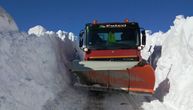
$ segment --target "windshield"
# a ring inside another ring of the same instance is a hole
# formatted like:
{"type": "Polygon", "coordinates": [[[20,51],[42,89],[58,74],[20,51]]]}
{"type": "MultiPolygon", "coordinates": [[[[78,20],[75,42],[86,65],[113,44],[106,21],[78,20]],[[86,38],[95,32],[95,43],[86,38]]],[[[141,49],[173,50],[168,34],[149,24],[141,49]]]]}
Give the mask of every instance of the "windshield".
{"type": "Polygon", "coordinates": [[[87,42],[88,40],[88,46],[89,48],[100,49],[121,49],[136,48],[139,44],[139,33],[137,29],[129,28],[91,28],[89,31],[88,37],[87,42]]]}

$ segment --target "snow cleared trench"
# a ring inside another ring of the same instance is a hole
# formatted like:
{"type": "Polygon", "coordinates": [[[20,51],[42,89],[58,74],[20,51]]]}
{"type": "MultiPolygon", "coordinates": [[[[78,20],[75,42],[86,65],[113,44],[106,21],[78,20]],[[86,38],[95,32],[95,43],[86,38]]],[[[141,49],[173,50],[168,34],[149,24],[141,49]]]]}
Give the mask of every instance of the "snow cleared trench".
{"type": "Polygon", "coordinates": [[[33,34],[30,35],[26,33],[14,32],[8,33],[1,33],[0,36],[0,69],[0,85],[0,110],[53,110],[90,110],[88,109],[103,110],[142,110],[141,106],[144,102],[143,98],[139,97],[129,96],[129,94],[112,93],[108,93],[104,94],[96,93],[100,95],[91,94],[85,90],[81,91],[70,86],[70,74],[66,66],[69,62],[73,58],[75,54],[72,48],[75,47],[73,42],[66,36],[62,41],[56,33],[48,34],[45,33],[40,35],[39,37],[33,34]]]}
{"type": "Polygon", "coordinates": [[[68,63],[76,56],[75,51],[77,42],[76,38],[73,34],[59,30],[58,32],[48,31],[46,29],[39,25],[33,28],[29,29],[28,33],[20,32],[16,24],[12,18],[4,9],[0,7],[0,110],[76,110],[94,109],[105,110],[149,110],[169,110],[173,109],[180,110],[193,110],[193,87],[192,89],[193,79],[192,75],[193,67],[193,46],[191,42],[193,42],[193,17],[189,17],[177,16],[174,24],[168,32],[164,33],[160,32],[147,36],[147,46],[144,48],[142,56],[147,60],[151,54],[152,59],[149,59],[153,64],[156,69],[156,91],[155,98],[136,96],[120,93],[108,93],[97,95],[98,93],[94,95],[85,90],[82,91],[74,88],[70,85],[71,80],[70,78],[70,74],[67,67],[68,63]]]}

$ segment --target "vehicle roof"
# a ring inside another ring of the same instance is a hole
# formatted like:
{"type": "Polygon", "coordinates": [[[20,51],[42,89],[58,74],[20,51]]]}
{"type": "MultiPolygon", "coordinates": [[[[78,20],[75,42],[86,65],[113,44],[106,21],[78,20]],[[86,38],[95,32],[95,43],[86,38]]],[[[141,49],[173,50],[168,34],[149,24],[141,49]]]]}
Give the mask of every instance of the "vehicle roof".
{"type": "Polygon", "coordinates": [[[90,27],[93,26],[106,25],[119,25],[124,24],[134,27],[139,28],[139,26],[137,22],[127,22],[129,23],[121,22],[107,22],[103,23],[98,23],[94,24],[92,23],[88,23],[85,25],[90,27]]]}

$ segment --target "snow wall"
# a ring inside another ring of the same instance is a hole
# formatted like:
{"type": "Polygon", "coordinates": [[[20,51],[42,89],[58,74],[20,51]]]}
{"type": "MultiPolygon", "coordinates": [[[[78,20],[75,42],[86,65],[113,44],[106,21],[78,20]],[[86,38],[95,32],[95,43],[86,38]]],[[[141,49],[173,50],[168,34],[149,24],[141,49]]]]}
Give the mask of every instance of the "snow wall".
{"type": "Polygon", "coordinates": [[[68,62],[74,57],[74,43],[70,40],[68,36],[63,35],[63,40],[58,36],[61,36],[55,33],[49,34],[45,34],[39,37],[34,34],[28,35],[30,34],[19,32],[9,32],[5,33],[0,33],[0,94],[0,110],[46,110],[50,109],[54,106],[54,102],[60,93],[65,92],[66,99],[62,99],[61,103],[63,103],[59,105],[63,105],[59,110],[62,108],[70,109],[75,108],[80,105],[72,106],[73,100],[68,100],[75,98],[80,98],[74,90],[69,87],[70,83],[70,79],[69,72],[66,66],[67,66],[68,62]]]}
{"type": "Polygon", "coordinates": [[[75,46],[76,36],[71,33],[66,32],[59,30],[58,32],[48,31],[46,29],[39,25],[29,29],[28,33],[24,32],[19,32],[18,28],[14,21],[5,10],[0,7],[0,110],[58,110],[65,109],[69,110],[79,108],[83,108],[84,101],[80,101],[86,96],[81,95],[71,87],[70,82],[71,84],[70,73],[67,67],[68,63],[75,57],[75,46]],[[83,102],[82,104],[75,104],[78,102],[76,101],[83,102]]]}
{"type": "MultiPolygon", "coordinates": [[[[193,43],[192,45],[193,39],[193,17],[185,17],[181,15],[178,15],[174,21],[174,24],[175,25],[171,26],[170,30],[165,33],[160,32],[152,34],[149,34],[146,48],[143,51],[143,55],[147,60],[151,53],[151,57],[150,57],[154,67],[156,67],[156,85],[155,90],[156,88],[155,97],[156,97],[162,102],[171,106],[175,109],[178,110],[193,110],[193,86],[192,88],[193,82],[193,43]],[[156,57],[152,54],[156,53],[156,57]],[[161,48],[159,49],[155,48],[157,47],[161,48]],[[156,66],[155,64],[154,62],[156,62],[156,66]]],[[[149,104],[145,103],[144,106],[145,108],[150,109],[156,110],[160,107],[158,106],[151,106],[153,105],[157,105],[158,101],[153,101],[149,104]]]]}
{"type": "Polygon", "coordinates": [[[18,28],[15,22],[11,16],[0,6],[0,32],[5,32],[14,31],[18,31],[18,28]]]}

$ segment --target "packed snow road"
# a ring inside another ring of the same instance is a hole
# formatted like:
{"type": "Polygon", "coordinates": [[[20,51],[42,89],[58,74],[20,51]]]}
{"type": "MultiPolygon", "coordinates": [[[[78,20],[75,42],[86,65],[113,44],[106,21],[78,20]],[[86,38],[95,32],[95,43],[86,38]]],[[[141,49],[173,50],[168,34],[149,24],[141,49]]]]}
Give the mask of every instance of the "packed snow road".
{"type": "Polygon", "coordinates": [[[105,94],[101,92],[88,92],[88,95],[85,107],[82,109],[89,110],[104,110],[104,106],[103,103],[105,96],[105,94]]]}
{"type": "Polygon", "coordinates": [[[144,97],[126,94],[127,93],[119,93],[101,92],[97,92],[81,91],[77,90],[73,92],[79,93],[79,97],[73,97],[71,93],[69,92],[63,92],[59,93],[57,97],[53,100],[46,102],[48,103],[44,105],[43,110],[64,110],[62,109],[69,110],[143,110],[142,107],[141,107],[144,101],[147,102],[148,100],[144,97]],[[68,104],[70,105],[66,105],[66,102],[70,103],[68,104]],[[77,92],[78,91],[80,92],[77,92]]]}
{"type": "MultiPolygon", "coordinates": [[[[150,96],[134,95],[128,93],[104,92],[88,92],[85,105],[82,109],[85,110],[144,110],[144,103],[150,103],[148,104],[154,103],[154,100],[157,104],[157,110],[172,110],[176,109],[174,108],[170,105],[168,105],[158,101],[154,96],[150,96]]],[[[150,110],[155,109],[155,106],[153,105],[151,106],[145,106],[150,110]]],[[[81,108],[76,108],[79,109],[81,108]]]]}
{"type": "Polygon", "coordinates": [[[143,110],[142,107],[143,102],[148,102],[154,99],[152,96],[140,96],[132,95],[127,93],[113,92],[107,92],[87,91],[86,103],[82,109],[85,110],[143,110]]]}

